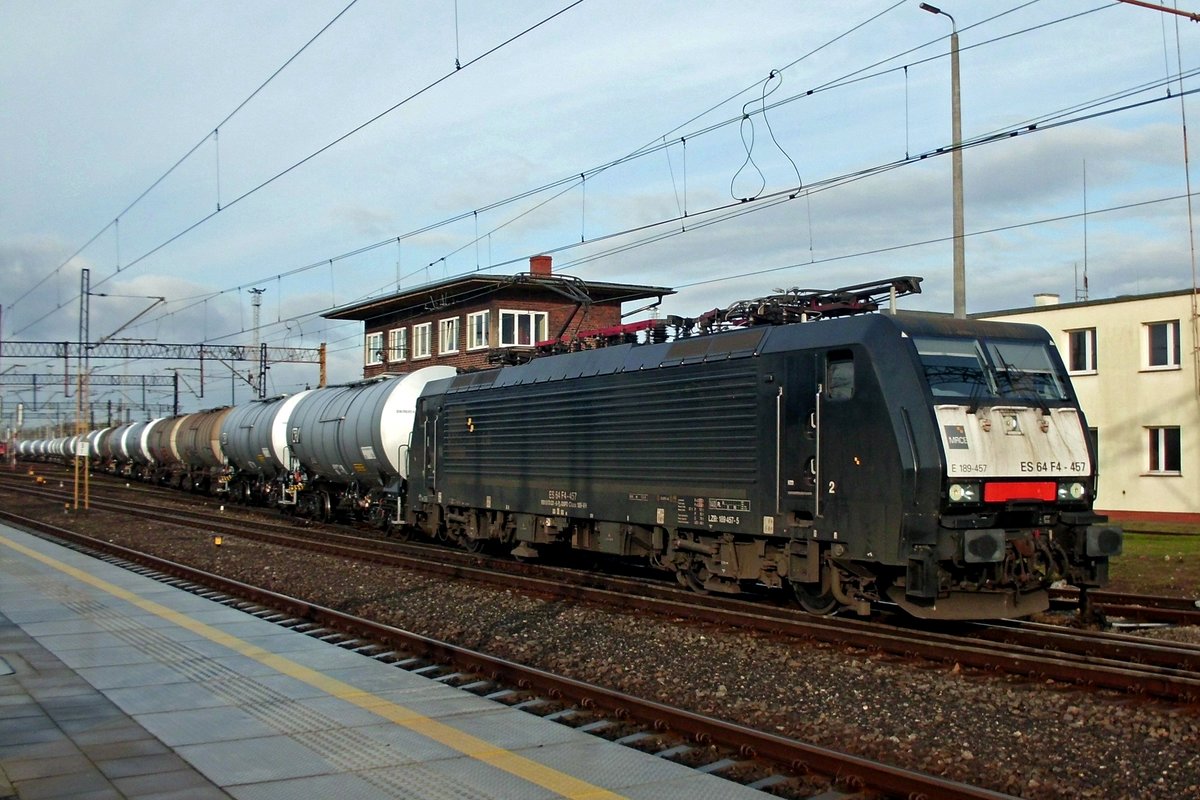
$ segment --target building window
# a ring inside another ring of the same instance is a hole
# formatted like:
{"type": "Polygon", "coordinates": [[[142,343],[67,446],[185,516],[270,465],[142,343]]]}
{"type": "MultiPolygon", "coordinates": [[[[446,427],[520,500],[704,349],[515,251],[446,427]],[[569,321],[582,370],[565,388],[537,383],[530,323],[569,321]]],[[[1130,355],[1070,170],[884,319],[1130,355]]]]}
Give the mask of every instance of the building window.
{"type": "Polygon", "coordinates": [[[1091,373],[1097,371],[1096,345],[1096,330],[1092,328],[1068,331],[1068,368],[1071,373],[1091,373]]]}
{"type": "Polygon", "coordinates": [[[444,319],[439,321],[439,354],[452,354],[459,352],[459,339],[460,317],[444,319]]]}
{"type": "Polygon", "coordinates": [[[365,343],[365,354],[364,363],[370,365],[382,363],[383,357],[383,332],[374,332],[366,334],[365,343]]]}
{"type": "Polygon", "coordinates": [[[1154,474],[1181,474],[1181,446],[1180,427],[1152,427],[1147,429],[1148,433],[1149,473],[1154,474]]]}
{"type": "Polygon", "coordinates": [[[388,357],[388,361],[393,362],[399,362],[407,360],[407,328],[397,328],[389,331],[388,357]]]}
{"type": "Polygon", "coordinates": [[[1180,328],[1178,319],[1145,324],[1147,348],[1147,366],[1151,368],[1177,368],[1180,364],[1180,328]]]}
{"type": "Polygon", "coordinates": [[[427,358],[431,356],[431,323],[424,323],[413,326],[413,341],[412,343],[413,351],[412,359],[427,358]]]}
{"type": "Polygon", "coordinates": [[[489,347],[489,329],[490,315],[488,311],[469,314],[467,318],[467,349],[472,350],[489,347]]]}
{"type": "Polygon", "coordinates": [[[547,339],[547,322],[548,316],[546,312],[526,311],[500,311],[500,347],[523,346],[531,346],[540,341],[547,339]]]}

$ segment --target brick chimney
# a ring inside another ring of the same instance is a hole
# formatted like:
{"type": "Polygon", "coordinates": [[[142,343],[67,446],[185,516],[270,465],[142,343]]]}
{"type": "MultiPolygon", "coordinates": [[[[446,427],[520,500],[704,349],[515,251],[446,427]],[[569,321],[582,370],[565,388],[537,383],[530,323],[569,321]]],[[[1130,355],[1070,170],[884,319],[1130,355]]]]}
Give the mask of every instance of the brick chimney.
{"type": "Polygon", "coordinates": [[[542,275],[549,276],[551,273],[552,257],[549,255],[539,255],[530,257],[530,273],[537,275],[542,275]]]}

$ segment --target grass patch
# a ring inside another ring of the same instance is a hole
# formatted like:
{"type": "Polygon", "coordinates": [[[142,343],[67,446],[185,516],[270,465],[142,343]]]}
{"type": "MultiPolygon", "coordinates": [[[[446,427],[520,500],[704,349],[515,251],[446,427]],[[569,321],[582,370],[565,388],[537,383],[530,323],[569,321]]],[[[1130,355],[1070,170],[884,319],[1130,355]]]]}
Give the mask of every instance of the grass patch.
{"type": "Polygon", "coordinates": [[[1195,597],[1200,591],[1200,536],[1194,536],[1133,532],[1126,526],[1123,554],[1110,561],[1110,584],[1107,588],[1113,591],[1195,597]]]}
{"type": "Polygon", "coordinates": [[[1192,523],[1176,523],[1141,520],[1122,520],[1118,522],[1126,532],[1145,533],[1186,534],[1200,534],[1200,525],[1192,523]]]}

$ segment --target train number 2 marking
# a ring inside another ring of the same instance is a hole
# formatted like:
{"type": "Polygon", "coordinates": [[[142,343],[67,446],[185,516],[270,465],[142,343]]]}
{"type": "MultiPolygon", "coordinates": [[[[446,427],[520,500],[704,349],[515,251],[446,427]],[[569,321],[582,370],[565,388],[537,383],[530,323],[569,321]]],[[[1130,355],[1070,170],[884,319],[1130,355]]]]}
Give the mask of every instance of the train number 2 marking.
{"type": "Polygon", "coordinates": [[[836,481],[829,481],[828,486],[827,493],[832,495],[837,493],[836,485],[836,481]]]}

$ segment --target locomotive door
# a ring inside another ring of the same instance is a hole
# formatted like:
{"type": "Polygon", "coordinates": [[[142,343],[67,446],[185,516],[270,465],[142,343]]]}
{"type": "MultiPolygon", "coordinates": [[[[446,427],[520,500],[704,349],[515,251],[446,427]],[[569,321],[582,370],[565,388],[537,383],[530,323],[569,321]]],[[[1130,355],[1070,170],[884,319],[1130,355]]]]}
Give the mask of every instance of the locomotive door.
{"type": "Polygon", "coordinates": [[[813,354],[801,353],[789,357],[784,388],[785,408],[782,433],[786,443],[781,456],[779,468],[782,495],[785,499],[781,510],[794,516],[795,521],[803,525],[812,521],[815,517],[816,457],[816,397],[817,385],[813,354]]]}
{"type": "Polygon", "coordinates": [[[851,350],[832,350],[817,360],[819,383],[816,399],[816,467],[815,474],[817,530],[819,539],[837,541],[854,540],[851,499],[860,487],[856,483],[861,479],[853,473],[856,466],[862,464],[862,456],[855,451],[864,422],[859,418],[856,390],[855,362],[851,350]]]}
{"type": "Polygon", "coordinates": [[[421,468],[426,490],[431,494],[436,491],[438,439],[438,430],[439,408],[435,405],[421,401],[418,412],[421,421],[422,437],[422,461],[421,468]]]}

